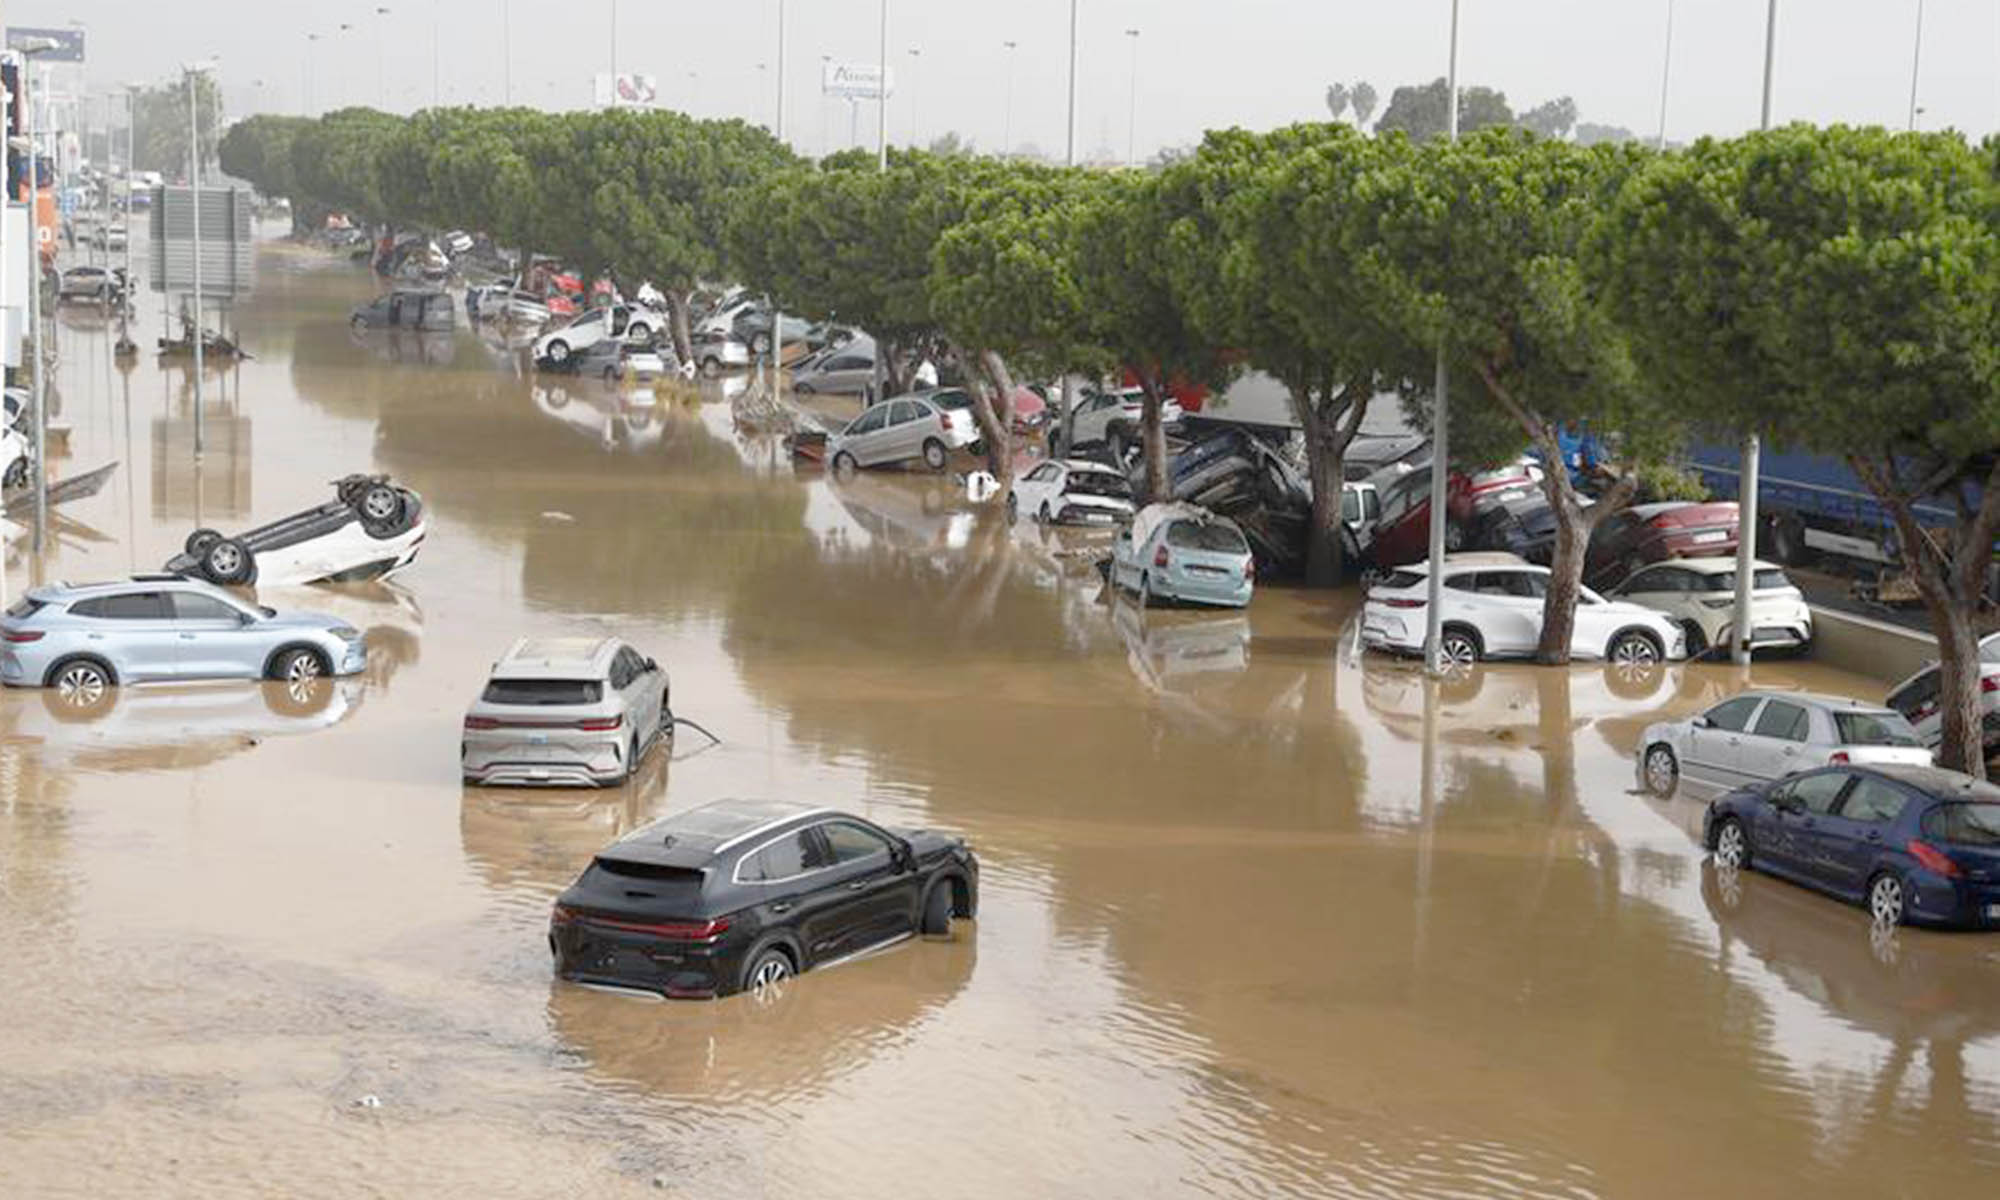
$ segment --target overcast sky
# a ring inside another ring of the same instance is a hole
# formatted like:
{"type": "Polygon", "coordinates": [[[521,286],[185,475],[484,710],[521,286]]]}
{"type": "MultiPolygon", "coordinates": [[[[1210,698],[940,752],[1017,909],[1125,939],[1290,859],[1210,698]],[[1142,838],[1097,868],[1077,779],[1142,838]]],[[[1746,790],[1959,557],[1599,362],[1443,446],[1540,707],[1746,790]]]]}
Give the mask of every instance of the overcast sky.
{"type": "MultiPolygon", "coordinates": [[[[10,0],[5,17],[14,25],[82,24],[87,31],[90,87],[163,78],[179,61],[216,56],[231,116],[261,109],[302,112],[308,67],[306,32],[323,34],[310,56],[313,109],[363,102],[403,111],[432,102],[434,29],[438,91],[445,103],[498,104],[510,82],[513,102],[559,109],[588,103],[592,74],[610,69],[616,8],[618,70],[657,75],[661,105],[769,122],[773,106],[777,0],[175,0],[10,0]]],[[[1195,141],[1205,128],[1323,119],[1326,84],[1367,79],[1387,98],[1395,86],[1444,74],[1451,0],[1079,0],[1078,153],[1125,152],[1135,50],[1137,156],[1195,141]]],[[[954,130],[988,150],[999,145],[1007,115],[1009,40],[1014,40],[1012,140],[1062,154],[1069,0],[889,0],[889,56],[898,80],[888,119],[892,142],[954,130]]],[[[1518,110],[1563,93],[1575,97],[1584,119],[1652,134],[1658,122],[1668,0],[1462,0],[1461,81],[1500,87],[1518,110]]],[[[1901,125],[1907,120],[1918,0],[1780,0],[1774,119],[1901,125]]],[[[1669,139],[1739,132],[1758,123],[1765,0],[1675,0],[1669,139]]],[[[2000,0],[1924,0],[1919,123],[1982,135],[2000,128],[2000,0]]],[[[880,9],[877,0],[786,0],[787,136],[809,154],[848,144],[848,107],[819,94],[821,60],[875,62],[880,9]]],[[[862,143],[873,145],[875,115],[868,103],[858,113],[862,143]]]]}

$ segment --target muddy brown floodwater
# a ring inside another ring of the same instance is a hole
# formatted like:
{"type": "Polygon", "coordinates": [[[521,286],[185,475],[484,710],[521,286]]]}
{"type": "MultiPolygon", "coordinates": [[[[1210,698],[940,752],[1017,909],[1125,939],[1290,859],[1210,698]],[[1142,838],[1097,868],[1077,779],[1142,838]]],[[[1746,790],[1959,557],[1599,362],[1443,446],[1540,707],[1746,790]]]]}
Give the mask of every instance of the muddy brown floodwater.
{"type": "MultiPolygon", "coordinates": [[[[61,419],[74,426],[63,472],[121,461],[108,490],[66,512],[44,562],[16,543],[6,580],[105,577],[162,563],[196,523],[236,529],[321,500],[342,472],[387,470],[427,496],[433,528],[422,558],[396,585],[262,600],[337,611],[369,633],[375,665],[307,703],[245,686],[129,690],[95,720],[72,721],[35,691],[0,695],[0,1187],[6,1196],[1338,1196],[1932,1195],[1993,1181],[2000,1166],[2000,941],[1911,931],[1875,937],[1863,914],[1763,877],[1719,878],[1696,846],[1701,800],[1636,795],[1630,757],[1642,725],[1740,687],[1731,668],[1679,665],[1631,679],[1596,669],[1489,668],[1430,697],[1410,666],[1356,653],[1348,598],[1265,587],[1247,615],[1147,611],[1105,603],[1072,538],[964,509],[947,479],[869,473],[845,485],[793,470],[775,443],[733,429],[727,383],[642,404],[590,383],[543,386],[469,331],[435,339],[349,333],[345,312],[372,289],[346,262],[273,244],[239,325],[254,360],[209,377],[205,460],[194,468],[190,378],[146,358],[117,373],[102,320],[61,315],[61,419]],[[777,1002],[647,1003],[554,983],[544,940],[548,904],[602,842],[650,818],[728,795],[795,796],[967,834],[984,861],[983,909],[949,944],[920,942],[798,981],[777,1002]],[[722,736],[605,793],[479,791],[458,785],[456,727],[488,664],[517,633],[602,630],[627,637],[672,669],[676,708],[722,736]]],[[[1883,685],[1811,664],[1758,663],[1752,678],[1878,695],[1883,685]]]]}

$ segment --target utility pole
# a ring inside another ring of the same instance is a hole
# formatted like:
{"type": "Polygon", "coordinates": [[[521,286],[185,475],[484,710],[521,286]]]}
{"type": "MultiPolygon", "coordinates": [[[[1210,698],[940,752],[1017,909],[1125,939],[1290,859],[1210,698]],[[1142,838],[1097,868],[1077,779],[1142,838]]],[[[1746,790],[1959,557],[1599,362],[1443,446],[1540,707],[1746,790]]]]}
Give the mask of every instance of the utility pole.
{"type": "Polygon", "coordinates": [[[198,464],[204,449],[204,321],[201,267],[202,252],[201,229],[202,210],[199,165],[199,131],[196,81],[202,68],[197,64],[183,67],[188,90],[190,127],[189,168],[190,192],[192,199],[193,292],[192,301],[194,320],[190,338],[192,345],[194,384],[194,450],[198,464]]]}
{"type": "Polygon", "coordinates": [[[1655,144],[1656,150],[1663,150],[1666,134],[1673,41],[1673,33],[1675,10],[1675,0],[1667,0],[1667,14],[1663,56],[1661,92],[1658,126],[1655,144]]]}
{"type": "Polygon", "coordinates": [[[384,6],[377,6],[374,11],[377,18],[375,25],[377,40],[377,104],[384,112],[388,111],[384,66],[386,53],[385,36],[386,22],[382,19],[389,15],[391,10],[384,6]]]}
{"type": "Polygon", "coordinates": [[[1127,167],[1136,166],[1136,98],[1139,58],[1139,39],[1141,31],[1137,28],[1127,28],[1124,34],[1131,40],[1132,48],[1128,106],[1128,144],[1127,167]]]}
{"type": "Polygon", "coordinates": [[[1070,25],[1067,96],[1066,165],[1074,167],[1076,163],[1076,105],[1078,34],[1078,0],[1070,0],[1070,25]]]}
{"type": "MultiPolygon", "coordinates": [[[[1739,530],[1732,625],[1731,661],[1740,667],[1749,665],[1754,635],[1754,569],[1758,523],[1761,448],[1759,436],[1753,432],[1743,439],[1739,480],[1739,530]]],[[[1760,130],[1770,129],[1777,15],[1777,0],[1768,0],[1766,40],[1760,121],[1760,130]]]]}
{"type": "Polygon", "coordinates": [[[880,0],[880,21],[878,55],[879,70],[878,89],[878,171],[887,172],[887,107],[889,96],[889,67],[888,51],[889,7],[888,0],[880,0]]]}
{"type": "Polygon", "coordinates": [[[1002,45],[1007,52],[1006,60],[1006,78],[1003,123],[1003,135],[1000,148],[1000,156],[1004,159],[1010,158],[1012,154],[1011,124],[1014,82],[1015,55],[1018,45],[1016,40],[1005,40],[1002,45]]]}
{"type": "Polygon", "coordinates": [[[511,107],[511,0],[500,0],[503,47],[503,103],[511,107]]]}
{"type": "Polygon", "coordinates": [[[17,48],[21,56],[22,105],[26,113],[29,196],[28,203],[29,237],[27,273],[30,281],[29,310],[35,439],[34,456],[36,501],[32,548],[39,555],[46,541],[47,494],[46,441],[46,364],[44,355],[42,310],[43,268],[39,219],[41,181],[34,90],[31,81],[35,56],[57,45],[52,38],[38,37],[24,40],[17,48]]]}
{"type": "Polygon", "coordinates": [[[1916,25],[1912,55],[1910,94],[1908,117],[1908,130],[1914,133],[1918,116],[1919,74],[1923,34],[1924,0],[1917,0],[1916,11],[1916,25]]]}
{"type": "MultiPolygon", "coordinates": [[[[1445,335],[1441,332],[1436,356],[1434,385],[1435,405],[1430,496],[1425,657],[1427,671],[1434,676],[1445,674],[1446,667],[1441,655],[1442,617],[1442,589],[1447,513],[1447,490],[1449,471],[1449,379],[1445,335]]],[[[1460,0],[1452,0],[1448,68],[1448,139],[1455,143],[1459,134],[1459,98],[1457,78],[1460,0]]],[[[1560,464],[1549,464],[1549,469],[1560,469],[1560,464]]]]}
{"type": "Polygon", "coordinates": [[[912,112],[911,145],[914,150],[922,148],[917,68],[921,53],[920,48],[913,47],[906,52],[911,60],[911,77],[909,82],[912,112]]]}

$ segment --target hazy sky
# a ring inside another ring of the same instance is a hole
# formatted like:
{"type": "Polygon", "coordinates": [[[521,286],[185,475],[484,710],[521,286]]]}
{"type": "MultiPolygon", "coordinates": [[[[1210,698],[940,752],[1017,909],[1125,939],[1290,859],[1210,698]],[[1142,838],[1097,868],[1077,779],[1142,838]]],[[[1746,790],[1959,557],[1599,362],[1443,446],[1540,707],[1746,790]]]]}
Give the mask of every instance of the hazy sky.
{"type": "MultiPolygon", "coordinates": [[[[365,102],[403,111],[432,102],[434,28],[443,102],[498,104],[510,77],[513,102],[555,108],[587,104],[592,73],[609,70],[615,7],[618,69],[656,74],[662,103],[707,116],[737,115],[768,123],[773,103],[776,32],[777,0],[175,0],[9,0],[9,24],[82,24],[87,29],[90,87],[161,78],[183,60],[217,56],[230,112],[303,110],[309,30],[323,35],[311,58],[313,108],[365,102]]],[[[1204,127],[1262,127],[1323,117],[1326,84],[1367,79],[1382,93],[1445,73],[1450,0],[1080,0],[1078,152],[1125,151],[1136,42],[1138,155],[1196,140],[1204,127]]],[[[1012,140],[1062,152],[1069,0],[889,0],[890,56],[899,84],[889,112],[892,142],[955,130],[987,149],[998,145],[1007,116],[1009,39],[1019,43],[1013,75],[1012,140]]],[[[1518,110],[1556,95],[1573,95],[1585,119],[1652,134],[1657,125],[1668,0],[1462,0],[1461,81],[1500,87],[1518,110]]],[[[1774,119],[1903,125],[1907,118],[1918,0],[1780,0],[1774,119]]],[[[1675,0],[1669,139],[1753,128],[1758,120],[1765,0],[1675,0]]],[[[2000,128],[2000,0],[1924,0],[1919,124],[1984,134],[2000,128]]],[[[819,95],[820,60],[876,61],[878,0],[786,0],[787,136],[807,153],[847,145],[848,105],[819,95]]],[[[861,106],[861,141],[874,144],[874,105],[861,106]]]]}

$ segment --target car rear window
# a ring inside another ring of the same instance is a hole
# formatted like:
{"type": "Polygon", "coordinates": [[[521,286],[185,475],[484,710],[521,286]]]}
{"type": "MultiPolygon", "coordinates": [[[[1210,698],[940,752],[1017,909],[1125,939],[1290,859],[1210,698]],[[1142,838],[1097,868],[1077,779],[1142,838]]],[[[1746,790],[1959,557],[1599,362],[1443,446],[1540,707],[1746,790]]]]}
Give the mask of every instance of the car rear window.
{"type": "Polygon", "coordinates": [[[592,680],[539,679],[497,679],[490,679],[481,698],[486,702],[500,704],[557,706],[596,704],[602,699],[602,683],[592,680]]]}
{"type": "Polygon", "coordinates": [[[1916,746],[1920,744],[1913,728],[1901,714],[1886,710],[1877,712],[1837,712],[1833,714],[1839,742],[1846,745],[1867,746],[1916,746]]]}
{"type": "Polygon", "coordinates": [[[1387,589],[1408,589],[1426,581],[1427,576],[1421,573],[1405,570],[1396,570],[1379,581],[1377,586],[1387,589]]]}
{"type": "MultiPolygon", "coordinates": [[[[1792,588],[1796,586],[1780,568],[1761,568],[1754,571],[1753,589],[1760,591],[1792,588]]],[[[1714,593],[1733,593],[1735,586],[1735,576],[1733,572],[1706,573],[1699,576],[1701,590],[1714,593]]]]}
{"type": "Polygon", "coordinates": [[[967,392],[960,390],[949,390],[933,393],[926,397],[931,403],[942,409],[951,410],[966,410],[972,408],[972,399],[967,392]]]}
{"type": "Polygon", "coordinates": [[[5,615],[15,618],[24,618],[32,615],[44,607],[44,603],[27,597],[23,597],[5,610],[5,615]]]}
{"type": "Polygon", "coordinates": [[[1242,534],[1232,526],[1217,522],[1175,521],[1168,527],[1166,543],[1177,548],[1228,553],[1245,553],[1248,548],[1242,534]]]}
{"type": "Polygon", "coordinates": [[[1131,486],[1125,478],[1112,472],[1090,471],[1072,471],[1067,479],[1066,490],[1076,494],[1122,498],[1130,498],[1132,494],[1131,486]]]}
{"type": "Polygon", "coordinates": [[[1939,841],[1969,845],[2000,846],[2000,803],[1975,803],[1955,802],[1939,806],[1925,816],[1923,826],[1926,836],[1939,841]]]}
{"type": "Polygon", "coordinates": [[[580,890],[588,896],[628,901],[644,901],[647,908],[689,903],[699,899],[706,875],[701,869],[671,866],[602,856],[595,859],[578,882],[580,890]]]}

